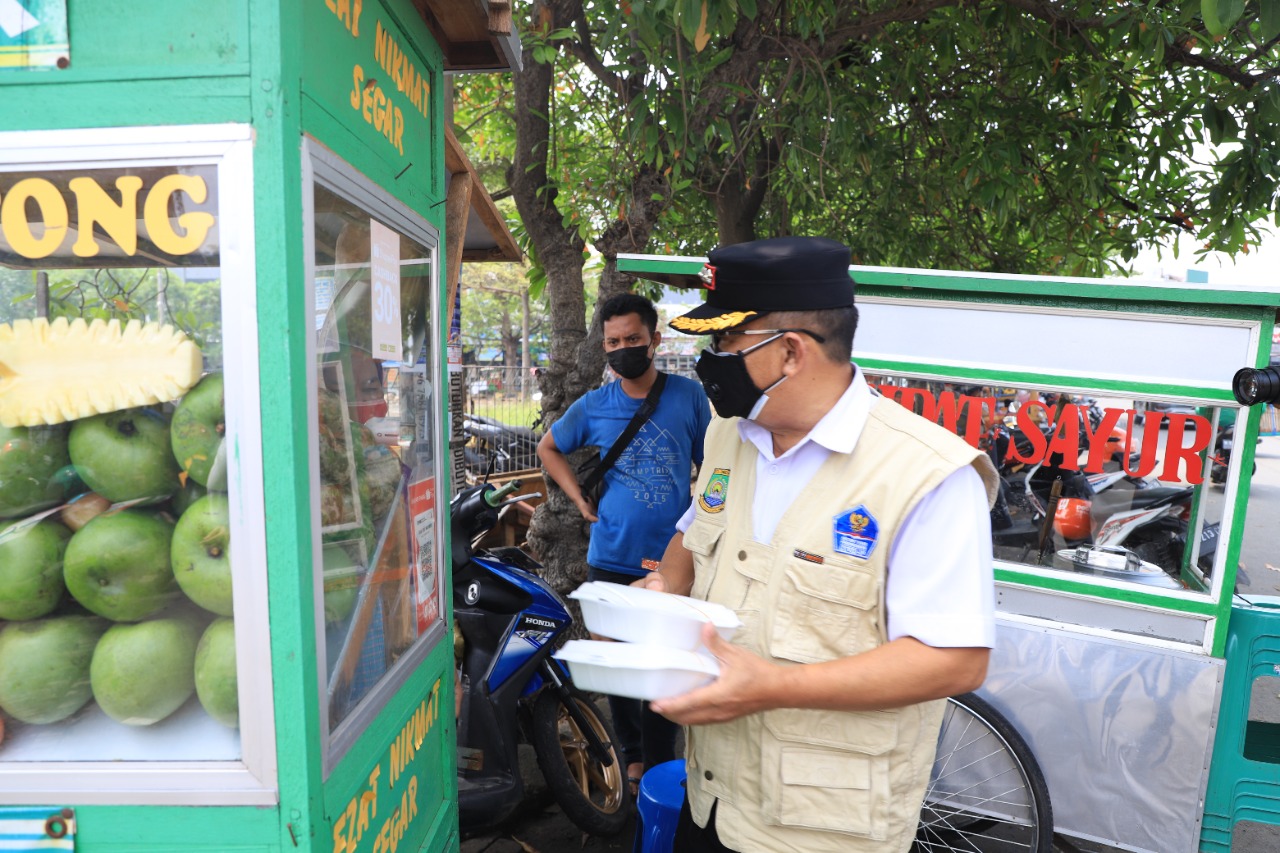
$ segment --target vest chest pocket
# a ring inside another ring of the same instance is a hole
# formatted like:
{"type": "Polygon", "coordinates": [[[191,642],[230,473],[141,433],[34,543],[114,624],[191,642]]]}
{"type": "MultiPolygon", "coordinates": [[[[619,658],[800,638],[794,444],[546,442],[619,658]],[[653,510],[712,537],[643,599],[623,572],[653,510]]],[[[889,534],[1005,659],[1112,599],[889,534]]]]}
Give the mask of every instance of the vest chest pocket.
{"type": "Polygon", "coordinates": [[[691,597],[705,600],[715,576],[719,547],[724,530],[724,526],[700,520],[696,517],[683,536],[683,546],[693,554],[695,570],[691,593],[691,597]]]}
{"type": "Polygon", "coordinates": [[[876,613],[880,595],[878,576],[860,568],[848,568],[829,560],[823,564],[816,564],[790,557],[783,568],[770,637],[770,653],[775,657],[802,663],[820,662],[851,655],[873,648],[879,643],[880,631],[876,613]]]}

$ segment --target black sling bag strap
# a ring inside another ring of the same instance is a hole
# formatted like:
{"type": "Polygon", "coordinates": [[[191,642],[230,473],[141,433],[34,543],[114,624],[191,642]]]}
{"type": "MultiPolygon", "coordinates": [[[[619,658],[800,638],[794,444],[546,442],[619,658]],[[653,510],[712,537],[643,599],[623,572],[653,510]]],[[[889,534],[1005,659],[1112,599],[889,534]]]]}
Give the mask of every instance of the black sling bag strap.
{"type": "Polygon", "coordinates": [[[582,494],[598,506],[600,496],[603,490],[603,478],[608,469],[612,467],[625,448],[629,445],[645,422],[653,415],[665,385],[666,373],[658,372],[653,384],[634,416],[603,458],[594,457],[579,467],[578,474],[585,477],[579,481],[582,494]]]}

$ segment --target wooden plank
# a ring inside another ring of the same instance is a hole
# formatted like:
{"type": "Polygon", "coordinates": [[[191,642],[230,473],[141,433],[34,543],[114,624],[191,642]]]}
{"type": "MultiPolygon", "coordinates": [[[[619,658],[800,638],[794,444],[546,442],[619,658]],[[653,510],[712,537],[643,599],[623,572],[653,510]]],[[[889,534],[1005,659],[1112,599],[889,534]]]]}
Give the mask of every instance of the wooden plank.
{"type": "Polygon", "coordinates": [[[453,174],[465,172],[472,176],[473,186],[470,203],[470,213],[479,219],[495,242],[496,246],[464,252],[463,260],[480,262],[497,261],[520,262],[523,258],[523,254],[506,224],[505,220],[480,180],[471,162],[450,128],[446,127],[445,136],[445,159],[447,171],[453,174]]]}
{"type": "Polygon", "coordinates": [[[473,190],[473,182],[471,174],[467,172],[458,172],[450,178],[446,199],[446,286],[447,290],[446,307],[455,305],[459,285],[463,245],[465,240],[467,213],[470,207],[473,190]]]}

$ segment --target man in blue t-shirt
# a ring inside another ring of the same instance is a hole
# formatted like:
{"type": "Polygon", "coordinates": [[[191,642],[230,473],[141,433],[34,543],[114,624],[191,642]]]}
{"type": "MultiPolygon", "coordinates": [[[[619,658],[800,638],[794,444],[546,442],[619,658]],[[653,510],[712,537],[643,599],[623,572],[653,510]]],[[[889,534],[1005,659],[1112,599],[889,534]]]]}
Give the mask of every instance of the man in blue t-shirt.
{"type": "MultiPolygon", "coordinates": [[[[542,438],[537,451],[546,470],[592,525],[587,557],[589,580],[630,584],[656,566],[675,531],[675,525],[691,502],[691,467],[702,462],[704,433],[710,420],[710,406],[700,384],[686,377],[668,376],[656,409],[604,476],[604,491],[598,508],[581,492],[576,473],[565,456],[584,446],[598,446],[603,457],[634,416],[659,374],[652,362],[661,338],[656,310],[649,300],[634,294],[620,294],[604,302],[599,312],[607,361],[618,379],[578,399],[542,438]]],[[[610,696],[610,707],[633,789],[644,769],[674,758],[676,726],[637,700],[610,696]]]]}

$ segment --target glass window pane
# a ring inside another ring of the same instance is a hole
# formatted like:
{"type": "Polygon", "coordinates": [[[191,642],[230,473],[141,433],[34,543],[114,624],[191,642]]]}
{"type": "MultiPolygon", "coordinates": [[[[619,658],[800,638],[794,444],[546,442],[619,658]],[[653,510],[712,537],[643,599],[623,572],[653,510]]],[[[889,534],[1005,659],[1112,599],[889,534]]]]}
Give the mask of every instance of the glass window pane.
{"type": "Polygon", "coordinates": [[[237,682],[231,595],[233,550],[227,493],[218,211],[218,169],[214,166],[146,166],[0,173],[0,581],[0,706],[7,720],[0,761],[225,760],[239,758],[237,682]]]}
{"type": "Polygon", "coordinates": [[[389,227],[356,204],[317,184],[315,188],[315,280],[316,386],[324,622],[323,658],[326,662],[329,731],[336,728],[426,630],[441,618],[436,558],[437,503],[433,382],[436,356],[429,345],[433,250],[389,227]]]}
{"type": "MultiPolygon", "coordinates": [[[[1235,590],[1246,597],[1258,595],[1280,596],[1280,413],[1274,405],[1262,405],[1260,414],[1259,435],[1252,448],[1253,460],[1248,466],[1250,482],[1248,494],[1248,510],[1244,525],[1235,590]]],[[[1229,464],[1241,465],[1249,448],[1237,443],[1233,428],[1229,433],[1224,431],[1216,445],[1217,456],[1229,464]]],[[[1242,410],[1240,420],[1242,424],[1246,413],[1242,410]]]]}
{"type": "Polygon", "coordinates": [[[1233,418],[1236,408],[1197,407],[1158,400],[1080,395],[1051,388],[991,387],[880,376],[868,379],[886,398],[948,428],[988,454],[1000,475],[1000,495],[991,514],[994,555],[1003,562],[1166,589],[1206,589],[1212,570],[1223,513],[1222,487],[1211,487],[1226,469],[1214,463],[1214,432],[1233,418]]]}

